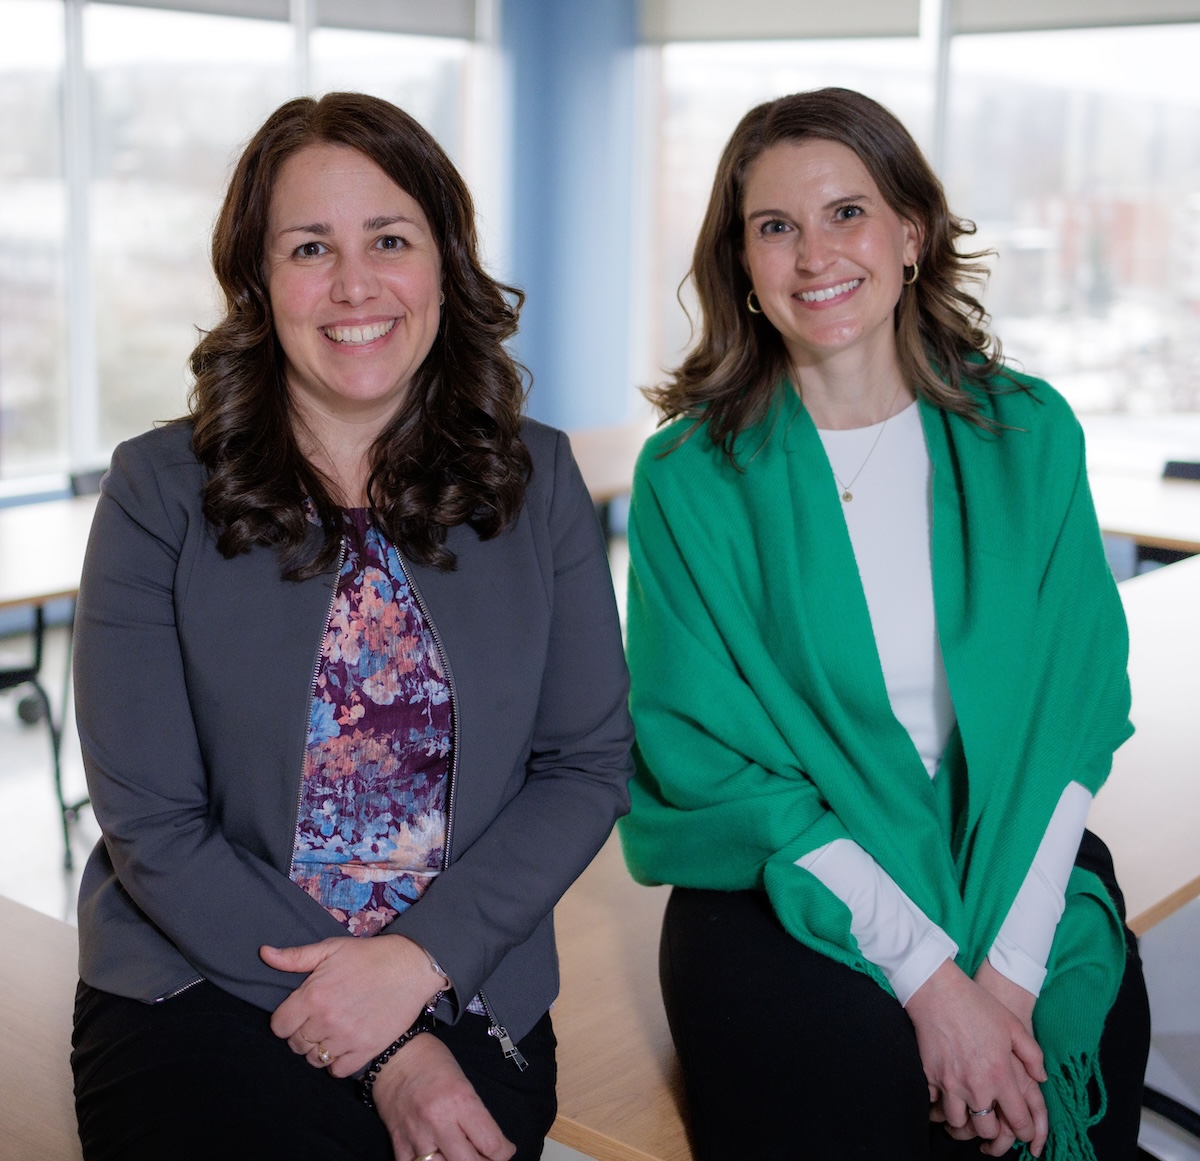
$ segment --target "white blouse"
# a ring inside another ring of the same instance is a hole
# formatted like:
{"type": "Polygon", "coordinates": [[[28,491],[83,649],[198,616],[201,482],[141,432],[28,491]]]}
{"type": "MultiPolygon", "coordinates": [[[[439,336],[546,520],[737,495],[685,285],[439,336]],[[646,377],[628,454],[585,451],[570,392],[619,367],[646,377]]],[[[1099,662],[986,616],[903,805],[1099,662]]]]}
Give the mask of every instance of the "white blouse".
{"type": "MultiPolygon", "coordinates": [[[[892,710],[909,734],[932,779],[956,721],[937,634],[932,585],[932,469],[916,402],[883,423],[860,429],[819,431],[839,495],[848,490],[853,498],[841,504],[858,567],[892,710]]],[[[851,911],[851,930],[864,957],[881,969],[903,1005],[946,959],[957,955],[957,944],[914,904],[875,860],[852,839],[838,839],[802,857],[796,864],[816,875],[851,911]]],[[[1040,991],[1054,932],[1064,907],[1065,891],[1093,796],[1074,781],[1064,790],[1031,866],[987,958],[998,971],[1036,996],[1040,991]]]]}

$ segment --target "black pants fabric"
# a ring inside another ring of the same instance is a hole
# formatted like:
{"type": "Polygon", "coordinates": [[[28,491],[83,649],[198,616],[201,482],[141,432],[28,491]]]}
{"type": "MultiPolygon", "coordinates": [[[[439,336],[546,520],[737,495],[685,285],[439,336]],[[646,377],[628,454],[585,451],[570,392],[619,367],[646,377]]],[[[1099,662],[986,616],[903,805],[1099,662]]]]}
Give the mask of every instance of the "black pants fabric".
{"type": "MultiPolygon", "coordinates": [[[[149,1005],[78,985],[72,1059],[78,1120],[85,1161],[150,1161],[252,1157],[257,1161],[292,1161],[317,1156],[324,1161],[395,1161],[389,1139],[376,1112],[362,1103],[354,1080],[333,1078],[308,1064],[270,1031],[269,1014],[205,982],[161,1004],[149,1005]]],[[[548,1013],[518,1045],[530,1066],[522,1072],[502,1052],[484,1017],[466,1013],[456,1025],[439,1024],[437,1031],[508,1138],[517,1145],[516,1161],[537,1161],[555,1114],[555,1038],[548,1013]]]]}
{"type": "MultiPolygon", "coordinates": [[[[667,1014],[683,1072],[696,1161],[752,1158],[756,1161],[844,1161],[955,1161],[979,1157],[979,1142],[957,1142],[928,1120],[928,1091],[912,1024],[902,1006],[869,978],[803,946],[784,930],[761,891],[721,892],[675,888],[666,907],[660,952],[660,975],[667,1014]]],[[[1136,942],[1127,930],[1127,962],[1121,989],[1106,1022],[1100,1048],[1100,1066],[1108,1094],[1108,1112],[1090,1134],[1099,1161],[1134,1161],[1143,1078],[1149,1047],[1149,1009],[1136,942]]],[[[1087,832],[1076,862],[1100,874],[1125,915],[1106,847],[1087,832]]]]}

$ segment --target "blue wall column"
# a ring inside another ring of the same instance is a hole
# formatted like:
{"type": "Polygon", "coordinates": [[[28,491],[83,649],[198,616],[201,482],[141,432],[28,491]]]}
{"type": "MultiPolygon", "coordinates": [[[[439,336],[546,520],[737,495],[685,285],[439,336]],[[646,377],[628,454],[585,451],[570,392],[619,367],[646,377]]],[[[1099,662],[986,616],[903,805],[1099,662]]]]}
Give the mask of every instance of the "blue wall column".
{"type": "Polygon", "coordinates": [[[563,428],[589,427],[624,421],[629,400],[631,241],[633,233],[637,0],[500,0],[500,39],[512,87],[511,280],[528,293],[515,351],[535,377],[529,408],[533,416],[563,428]]]}

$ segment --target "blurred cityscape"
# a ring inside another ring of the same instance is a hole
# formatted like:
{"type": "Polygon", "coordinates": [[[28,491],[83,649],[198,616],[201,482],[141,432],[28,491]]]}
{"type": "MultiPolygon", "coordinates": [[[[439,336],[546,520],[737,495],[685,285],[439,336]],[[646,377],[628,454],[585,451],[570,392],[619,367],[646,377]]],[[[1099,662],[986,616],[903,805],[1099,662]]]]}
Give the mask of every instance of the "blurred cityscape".
{"type": "MultiPolygon", "coordinates": [[[[187,355],[217,309],[208,259],[209,234],[231,161],[251,131],[294,87],[294,34],[282,23],[102,4],[84,8],[87,236],[68,237],[68,189],[63,167],[64,90],[62,5],[44,0],[0,0],[0,21],[18,33],[0,45],[0,480],[66,468],[71,406],[96,416],[89,439],[99,459],[119,440],[184,411],[187,355]],[[68,312],[90,303],[95,357],[68,375],[68,312]],[[88,273],[87,295],[67,294],[79,271],[88,273]]],[[[1200,78],[1200,24],[954,38],[943,175],[952,209],[979,226],[971,247],[996,251],[984,297],[1009,358],[1062,390],[1081,413],[1148,415],[1200,411],[1200,78]]],[[[691,340],[685,275],[720,149],[740,116],[757,101],[832,83],[860,89],[891,107],[930,152],[934,135],[932,60],[927,43],[914,39],[669,45],[663,48],[653,102],[656,228],[644,232],[654,249],[640,264],[652,284],[653,379],[675,364],[691,340]]],[[[318,28],[309,43],[313,89],[354,88],[377,93],[406,107],[456,155],[462,146],[469,45],[461,41],[318,28]]]]}
{"type": "MultiPolygon", "coordinates": [[[[94,390],[97,422],[90,441],[100,462],[117,442],[184,412],[189,382],[185,363],[202,327],[212,325],[218,306],[209,260],[210,234],[232,161],[258,124],[293,92],[293,32],[284,23],[91,4],[85,10],[84,36],[88,109],[87,254],[95,345],[94,384],[76,384],[75,391],[94,390]]],[[[67,341],[69,248],[82,242],[67,238],[67,196],[63,162],[62,6],[38,0],[0,0],[0,21],[17,26],[21,52],[0,49],[0,479],[64,469],[67,463],[69,408],[67,341]]],[[[463,42],[319,28],[310,42],[311,81],[316,92],[345,87],[374,92],[409,109],[453,152],[459,143],[465,47],[463,42]]]]}
{"type": "MultiPolygon", "coordinates": [[[[1200,25],[961,37],[954,38],[943,177],[952,211],[977,223],[978,233],[963,248],[996,250],[984,299],[1007,355],[1027,372],[1050,380],[1083,413],[1153,414],[1200,410],[1200,82],[1193,63],[1200,55],[1200,25]]],[[[690,326],[675,296],[687,269],[720,149],[743,111],[774,96],[833,84],[858,89],[889,106],[931,153],[933,113],[929,61],[919,40],[730,45],[673,45],[664,50],[660,187],[659,347],[668,368],[690,342],[690,326]]],[[[692,309],[687,287],[680,297],[692,309]]]]}

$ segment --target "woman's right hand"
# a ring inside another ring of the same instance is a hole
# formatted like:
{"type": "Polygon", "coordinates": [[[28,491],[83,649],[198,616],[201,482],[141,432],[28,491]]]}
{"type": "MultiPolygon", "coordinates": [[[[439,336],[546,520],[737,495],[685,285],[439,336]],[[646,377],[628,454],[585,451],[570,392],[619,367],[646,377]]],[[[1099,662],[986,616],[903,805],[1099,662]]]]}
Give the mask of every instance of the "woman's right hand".
{"type": "Polygon", "coordinates": [[[270,966],[282,971],[309,974],[271,1015],[271,1030],[316,1067],[327,1067],[334,1077],[350,1076],[361,1069],[410,1023],[415,1020],[431,997],[449,982],[435,970],[421,947],[402,935],[381,935],[369,939],[334,937],[312,944],[288,948],[260,947],[260,957],[270,966]],[[392,1026],[380,1021],[381,1007],[392,1015],[392,1026]],[[333,1062],[316,1057],[319,1049],[327,1050],[333,1062]]]}
{"type": "Polygon", "coordinates": [[[984,1140],[984,1151],[992,1152],[987,1143],[994,1141],[998,1147],[1009,1134],[1029,1143],[1032,1154],[1039,1157],[1048,1133],[1048,1115],[1039,1084],[1046,1079],[1041,1049],[1023,1021],[980,984],[969,978],[949,959],[911,997],[906,1007],[915,1029],[932,1102],[939,1106],[938,1119],[944,1118],[953,1136],[978,1136],[984,1140]],[[995,1109],[986,1116],[970,1117],[969,1109],[995,1109]]]}
{"type": "Polygon", "coordinates": [[[384,1065],[371,1090],[378,1112],[391,1138],[395,1161],[410,1161],[435,1151],[446,1161],[509,1161],[516,1147],[508,1141],[445,1045],[433,1035],[421,1033],[384,1065]]]}

